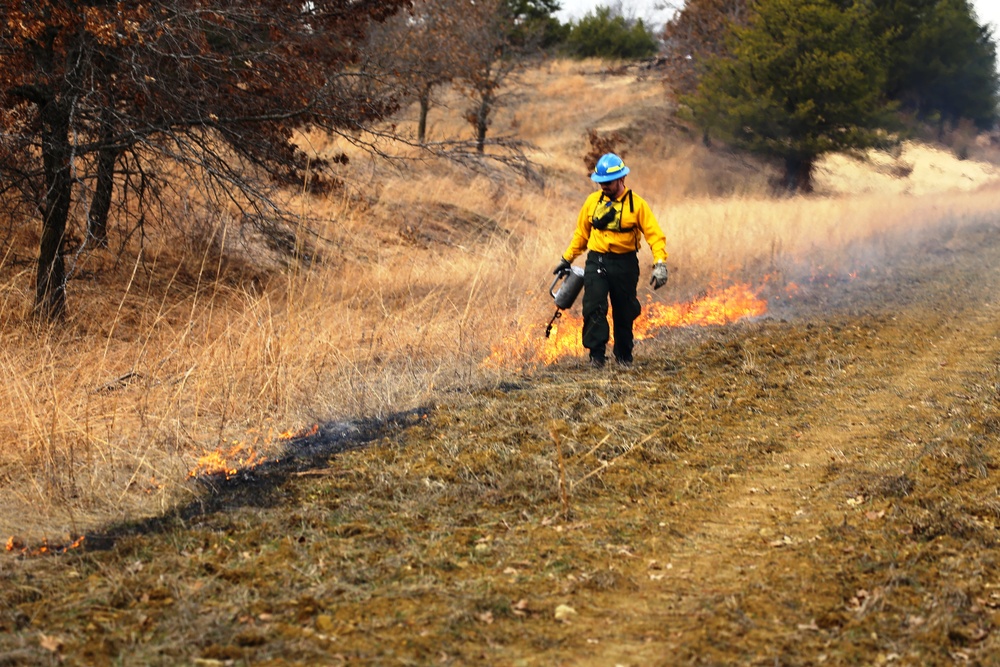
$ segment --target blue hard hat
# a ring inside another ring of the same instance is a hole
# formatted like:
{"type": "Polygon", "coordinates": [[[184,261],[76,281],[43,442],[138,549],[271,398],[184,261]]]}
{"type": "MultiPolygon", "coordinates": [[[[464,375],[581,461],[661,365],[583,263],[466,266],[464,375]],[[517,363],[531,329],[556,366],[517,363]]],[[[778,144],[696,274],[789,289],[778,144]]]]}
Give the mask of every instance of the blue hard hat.
{"type": "Polygon", "coordinates": [[[591,174],[591,180],[598,183],[603,183],[613,181],[621,178],[629,173],[629,169],[618,155],[612,153],[608,153],[600,157],[597,163],[593,174],[591,174]]]}

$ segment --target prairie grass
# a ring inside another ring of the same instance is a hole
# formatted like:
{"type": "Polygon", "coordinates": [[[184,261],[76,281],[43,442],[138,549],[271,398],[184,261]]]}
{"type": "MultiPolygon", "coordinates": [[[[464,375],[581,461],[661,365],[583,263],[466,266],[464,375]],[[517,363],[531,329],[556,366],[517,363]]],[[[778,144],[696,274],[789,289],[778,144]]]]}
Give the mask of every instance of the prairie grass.
{"type": "MultiPolygon", "coordinates": [[[[980,188],[958,190],[939,176],[918,194],[838,192],[829,184],[825,196],[774,199],[768,195],[769,168],[706,146],[675,126],[662,87],[654,80],[612,73],[600,63],[552,61],[524,73],[518,97],[497,116],[494,131],[526,139],[547,185],[541,189],[509,178],[475,175],[440,161],[382,162],[330,138],[303,134],[303,142],[320,156],[343,150],[353,158],[342,174],[348,188],[326,198],[289,192],[290,207],[309,219],[311,245],[291,266],[236,240],[241,232],[231,220],[181,216],[150,235],[142,250],[128,248],[120,261],[96,251],[80,256],[70,288],[70,319],[56,326],[41,326],[30,316],[32,236],[14,238],[0,257],[0,453],[0,534],[61,541],[106,521],[143,517],[193,496],[189,476],[206,454],[223,452],[230,467],[280,452],[282,434],[322,421],[382,415],[442,400],[443,393],[481,385],[522,370],[513,357],[507,368],[485,368],[482,363],[500,340],[509,335],[538,336],[553,311],[547,291],[552,269],[569,240],[579,205],[591,188],[584,165],[588,130],[620,133],[633,188],[650,202],[667,232],[672,282],[656,298],[679,302],[726,281],[793,281],[818,269],[852,271],[900,248],[918,248],[921,229],[971,222],[996,215],[1000,202],[989,167],[977,171],[980,188]]],[[[446,91],[431,112],[431,138],[466,134],[460,96],[446,91]]],[[[867,165],[847,161],[829,168],[864,175],[867,165]]],[[[406,110],[398,121],[405,128],[415,114],[406,110]]],[[[640,257],[644,268],[652,261],[645,247],[640,257]]]]}

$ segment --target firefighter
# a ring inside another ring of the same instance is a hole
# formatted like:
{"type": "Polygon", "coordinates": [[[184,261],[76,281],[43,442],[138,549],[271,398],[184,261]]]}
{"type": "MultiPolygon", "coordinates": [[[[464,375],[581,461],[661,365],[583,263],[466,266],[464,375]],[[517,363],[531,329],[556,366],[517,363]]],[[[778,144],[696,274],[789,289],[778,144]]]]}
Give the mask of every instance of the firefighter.
{"type": "Polygon", "coordinates": [[[625,186],[625,177],[630,171],[618,155],[609,153],[600,157],[590,178],[601,187],[586,199],[580,211],[573,237],[553,275],[563,275],[570,271],[572,261],[587,249],[584,278],[582,343],[588,349],[591,366],[601,369],[606,363],[606,349],[610,336],[607,314],[610,301],[614,331],[613,353],[617,364],[628,369],[633,361],[633,323],[641,311],[637,290],[640,271],[637,255],[643,236],[650,247],[654,260],[650,284],[657,290],[668,281],[666,242],[664,233],[647,202],[625,186]]]}

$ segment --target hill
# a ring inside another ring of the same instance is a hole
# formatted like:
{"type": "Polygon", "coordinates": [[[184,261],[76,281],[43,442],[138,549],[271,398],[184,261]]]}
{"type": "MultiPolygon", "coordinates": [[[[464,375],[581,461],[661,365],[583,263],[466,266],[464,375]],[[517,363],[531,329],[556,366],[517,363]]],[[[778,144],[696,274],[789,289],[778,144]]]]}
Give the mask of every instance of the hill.
{"type": "MultiPolygon", "coordinates": [[[[9,312],[4,322],[5,350],[5,531],[15,536],[0,563],[0,664],[388,664],[808,664],[986,662],[995,652],[995,479],[997,399],[997,193],[989,165],[951,160],[942,152],[903,151],[895,182],[924,175],[916,156],[933,156],[939,175],[955,164],[984,180],[977,189],[955,189],[940,175],[909,191],[842,192],[806,198],[768,197],[766,170],[663,129],[655,82],[565,62],[527,73],[533,91],[503,120],[537,145],[545,189],[494,174],[489,179],[441,162],[398,169],[352,160],[359,196],[295,199],[325,225],[314,271],[263,271],[220,243],[167,281],[158,271],[101,264],[73,289],[91,295],[122,289],[112,305],[78,301],[78,318],[41,338],[9,312]],[[542,334],[553,308],[545,289],[589,181],[580,167],[589,129],[621,133],[632,186],[649,198],[668,233],[672,282],[649,300],[634,369],[594,371],[584,365],[570,311],[550,340],[542,334]],[[599,114],[569,104],[596,87],[608,94],[599,114]]],[[[879,167],[832,160],[829,173],[867,172],[866,187],[878,182],[879,167]]],[[[14,300],[25,279],[6,264],[5,299],[14,300]]],[[[314,136],[317,151],[335,149],[314,136]]]]}

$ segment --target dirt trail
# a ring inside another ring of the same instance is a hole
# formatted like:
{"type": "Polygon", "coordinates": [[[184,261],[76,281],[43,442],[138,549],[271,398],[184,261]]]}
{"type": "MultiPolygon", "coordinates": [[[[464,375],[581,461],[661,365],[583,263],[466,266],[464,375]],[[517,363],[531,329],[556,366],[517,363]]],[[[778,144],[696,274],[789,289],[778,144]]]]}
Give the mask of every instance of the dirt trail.
{"type": "MultiPolygon", "coordinates": [[[[1000,247],[990,226],[956,231],[930,256],[896,259],[889,273],[847,287],[846,294],[826,293],[822,310],[791,315],[791,326],[860,332],[864,343],[817,356],[816,373],[797,377],[786,400],[771,405],[756,438],[773,444],[768,461],[725,479],[724,493],[707,503],[681,503],[671,519],[673,525],[695,526],[694,530],[666,538],[636,590],[613,613],[628,616],[642,615],[665,630],[632,643],[612,641],[580,665],[687,663],[810,664],[859,660],[873,665],[902,659],[904,665],[987,657],[989,651],[954,635],[931,652],[896,652],[873,630],[852,652],[832,641],[828,631],[857,623],[884,603],[891,583],[882,590],[852,589],[841,565],[827,553],[834,534],[860,527],[882,531],[878,524],[897,510],[890,501],[909,496],[930,453],[956,438],[952,421],[966,413],[974,391],[995,376],[999,356],[1000,247]]],[[[787,325],[771,324],[760,327],[758,349],[789,343],[787,325]]],[[[989,476],[999,447],[993,436],[975,474],[989,476]]],[[[844,556],[868,557],[852,544],[839,549],[844,556]]],[[[908,617],[912,625],[927,625],[917,606],[908,617]]],[[[718,432],[719,445],[746,434],[718,432]]],[[[752,358],[747,358],[748,372],[767,374],[752,358]]],[[[981,641],[994,631],[981,627],[973,634],[981,641]]],[[[995,409],[996,387],[987,393],[995,409]]],[[[925,475],[929,484],[943,483],[925,475]]],[[[913,525],[900,532],[912,535],[913,525]]]]}

